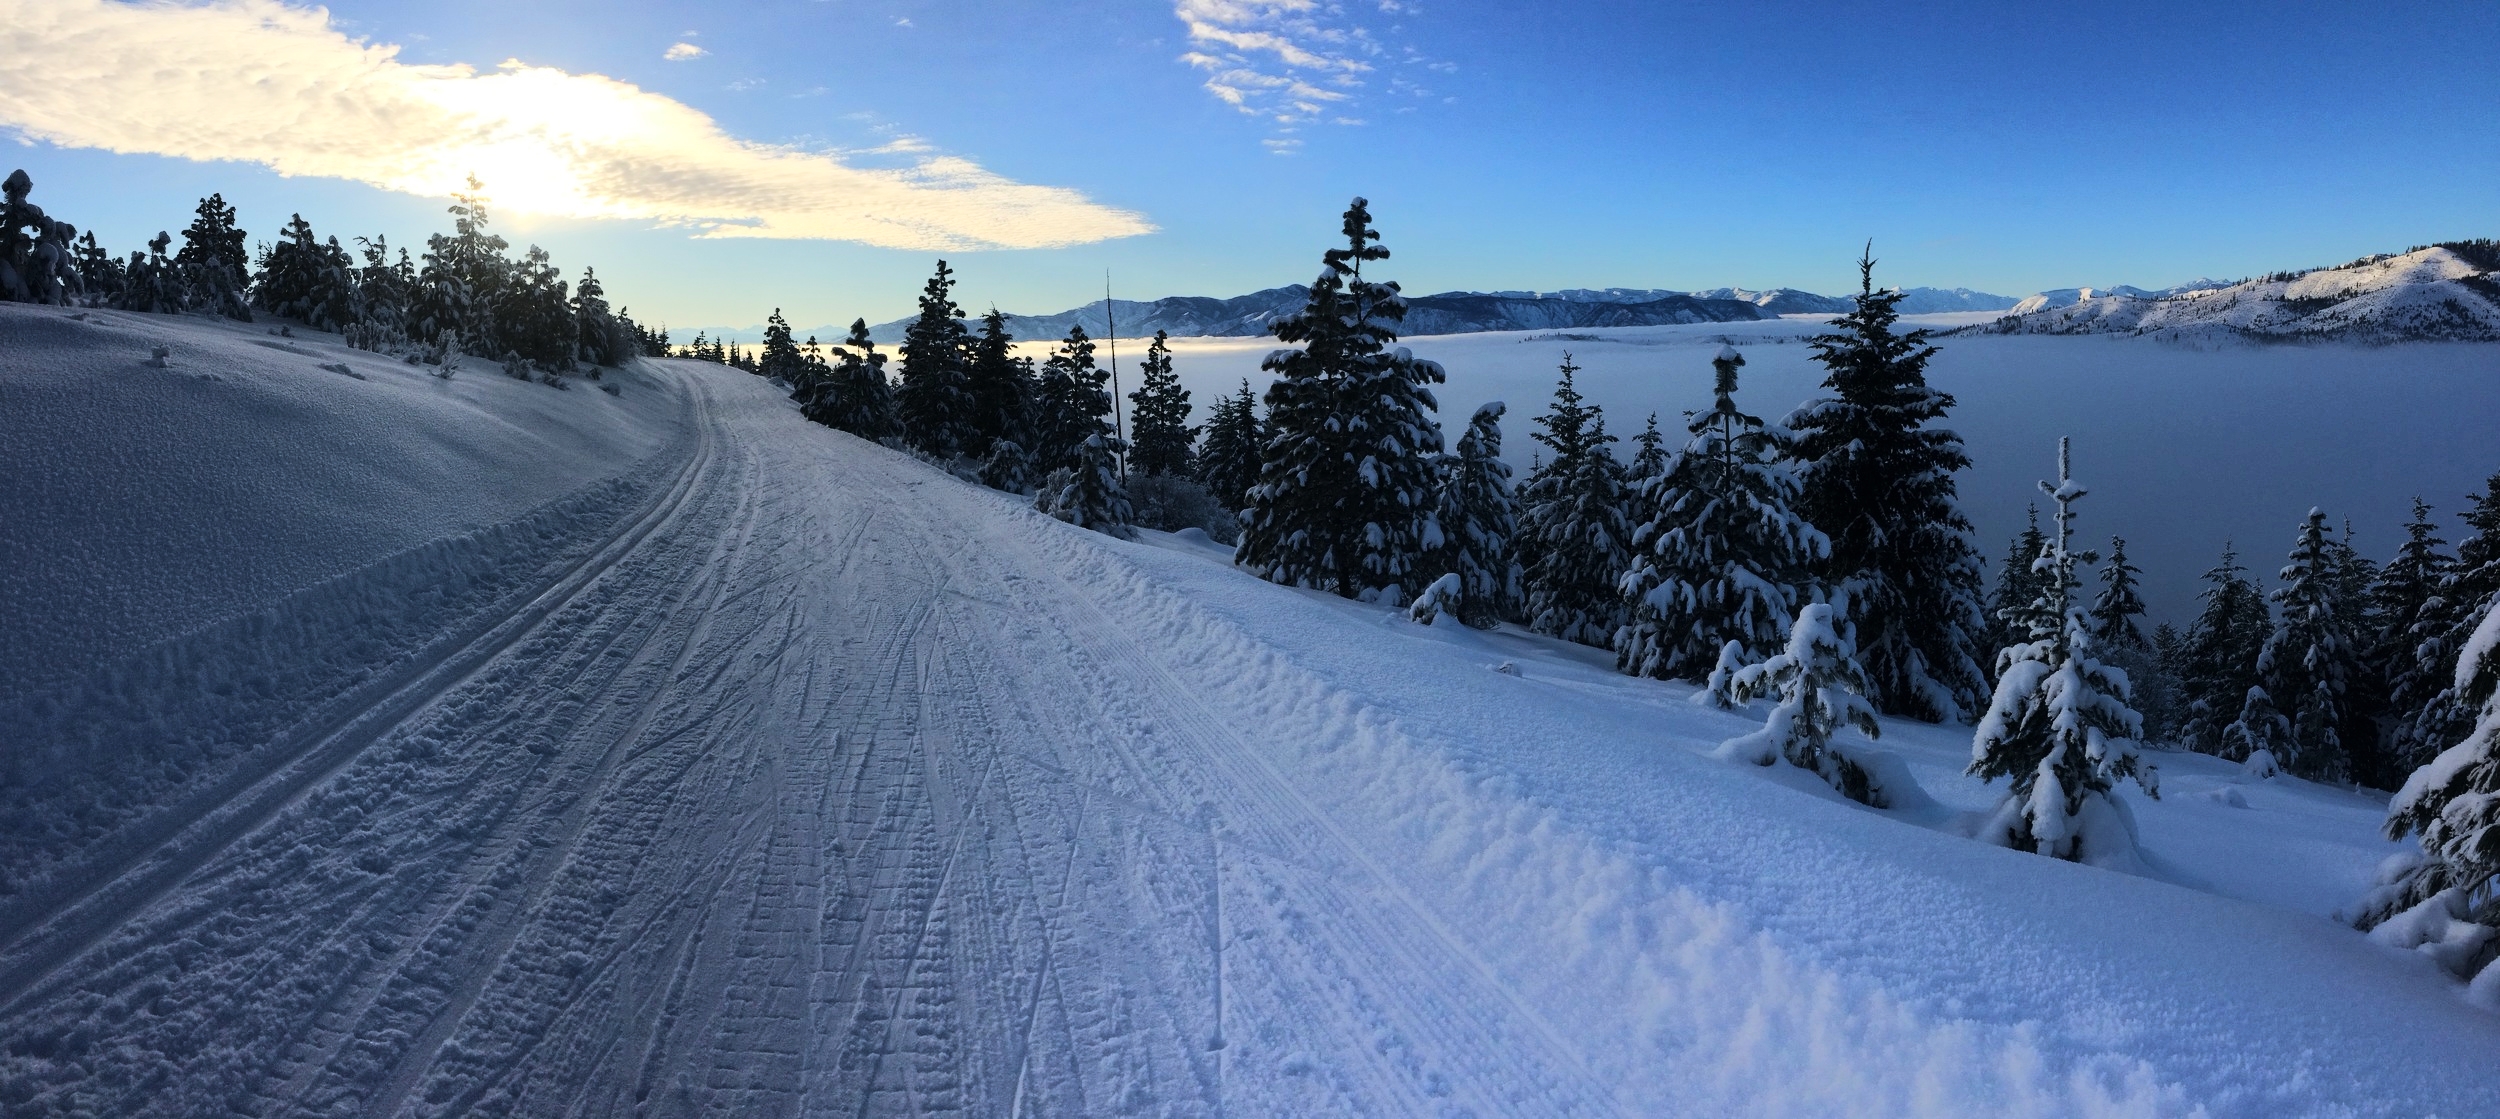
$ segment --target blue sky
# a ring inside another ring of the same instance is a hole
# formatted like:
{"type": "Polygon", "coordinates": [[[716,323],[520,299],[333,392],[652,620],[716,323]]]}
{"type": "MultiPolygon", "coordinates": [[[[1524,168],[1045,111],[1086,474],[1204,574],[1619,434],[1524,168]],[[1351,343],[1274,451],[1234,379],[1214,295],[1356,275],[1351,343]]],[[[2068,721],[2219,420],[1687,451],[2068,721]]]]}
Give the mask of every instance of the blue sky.
{"type": "Polygon", "coordinates": [[[568,270],[590,262],[640,318],[682,325],[757,322],[775,305],[803,325],[900,316],[938,254],[956,263],[968,304],[1046,313],[1098,295],[1107,268],[1124,296],[1228,295],[1309,278],[1348,195],[1368,194],[1408,291],[1588,286],[1848,288],[1857,244],[1874,237],[1885,282],[2000,291],[2237,276],[2500,231],[2498,5],[2050,5],[1282,3],[1193,0],[1006,5],[903,0],[651,5],[340,1],[320,15],[262,0],[198,9],[136,9],[101,0],[0,0],[0,124],[34,140],[14,155],[37,179],[36,201],[128,251],[218,189],[260,236],[300,209],[323,233],[384,232],[413,243],[442,226],[440,186],[456,163],[483,162],[509,237],[545,245],[568,270]],[[583,150],[605,162],[575,190],[542,186],[583,150]],[[413,113],[393,84],[450,92],[413,113]],[[625,120],[640,139],[590,135],[625,120]]]}

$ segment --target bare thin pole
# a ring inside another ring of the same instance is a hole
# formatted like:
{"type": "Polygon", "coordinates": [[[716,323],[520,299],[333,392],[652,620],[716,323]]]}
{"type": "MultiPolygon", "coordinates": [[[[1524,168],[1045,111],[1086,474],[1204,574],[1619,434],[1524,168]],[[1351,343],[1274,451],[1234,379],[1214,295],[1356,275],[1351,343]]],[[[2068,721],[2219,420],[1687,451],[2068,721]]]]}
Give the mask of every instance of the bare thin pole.
{"type": "MultiPolygon", "coordinates": [[[[1125,445],[1124,424],[1121,409],[1121,397],[1117,355],[1117,342],[1116,321],[1112,298],[1110,271],[1106,268],[1105,279],[1105,299],[1106,323],[1115,419],[1115,438],[1125,445]]],[[[1124,453],[1118,457],[1121,481],[1126,482],[1126,457],[1124,453]]]]}

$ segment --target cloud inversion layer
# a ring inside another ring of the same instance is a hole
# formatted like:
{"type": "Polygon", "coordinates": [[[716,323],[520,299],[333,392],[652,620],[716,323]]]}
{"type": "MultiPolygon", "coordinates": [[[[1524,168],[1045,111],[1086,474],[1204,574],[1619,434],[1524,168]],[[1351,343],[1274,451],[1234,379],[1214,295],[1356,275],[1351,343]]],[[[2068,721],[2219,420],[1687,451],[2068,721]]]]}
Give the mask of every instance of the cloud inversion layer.
{"type": "Polygon", "coordinates": [[[1062,246],[1152,232],[1142,215],[1097,204],[1073,190],[1013,182],[960,157],[933,156],[901,169],[854,167],[833,154],[760,144],[727,135],[707,114],[613,78],[507,63],[496,71],[398,62],[396,46],[361,43],[330,27],[326,11],[292,8],[272,0],[223,0],[203,6],[136,5],[98,0],[0,0],[0,123],[29,137],[72,147],[263,164],[282,174],[347,179],[421,196],[446,196],[475,172],[499,207],[562,216],[643,220],[695,229],[701,236],[843,240],[890,248],[931,251],[1062,246]]]}

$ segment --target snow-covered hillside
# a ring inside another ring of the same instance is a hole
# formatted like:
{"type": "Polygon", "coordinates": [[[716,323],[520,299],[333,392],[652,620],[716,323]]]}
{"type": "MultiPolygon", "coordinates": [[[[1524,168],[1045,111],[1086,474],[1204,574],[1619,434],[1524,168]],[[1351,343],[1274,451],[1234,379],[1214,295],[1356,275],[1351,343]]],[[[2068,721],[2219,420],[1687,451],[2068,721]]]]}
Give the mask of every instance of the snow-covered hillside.
{"type": "Polygon", "coordinates": [[[2147,292],[2124,288],[2106,292],[2084,289],[2061,301],[2051,292],[2023,301],[2009,316],[1977,329],[1998,333],[2039,334],[2120,333],[2178,339],[2249,338],[2283,340],[2345,340],[2367,342],[2435,340],[2500,341],[2500,281],[2494,281],[2488,244],[2482,248],[2434,246],[2396,255],[2367,258],[2345,266],[2194,289],[2147,292]]]}
{"type": "Polygon", "coordinates": [[[1889,723],[1884,738],[1938,803],[1889,813],[1844,803],[1818,780],[1708,758],[1747,718],[1690,704],[1686,688],[1618,676],[1602,654],[1510,632],[1482,633],[1247,579],[1201,538],[1110,541],[896,453],[802,421],[771,385],[714,364],[655,362],[618,376],[620,396],[465,372],[448,384],[336,345],[190,321],[0,306],[0,408],[25,438],[0,441],[9,559],[69,573],[6,586],[0,628],[84,618],[116,634],[59,674],[28,669],[50,646],[11,647],[0,689],[0,1105],[9,1115],[474,1114],[2477,1115],[2500,1093],[2500,1023],[2421,956],[2380,948],[2332,919],[2386,853],[2373,798],[2165,754],[2160,802],[2129,792],[2158,876],[2127,876],[1974,844],[1953,831],[1996,792],[1959,777],[1966,731],[1889,723]],[[167,468],[192,472],[189,521],[105,505],[167,468]],[[174,622],[104,569],[128,566],[211,587],[174,622]],[[167,370],[138,365],[147,343],[174,351],[167,370]],[[117,413],[161,415],[137,440],[117,413]]]}

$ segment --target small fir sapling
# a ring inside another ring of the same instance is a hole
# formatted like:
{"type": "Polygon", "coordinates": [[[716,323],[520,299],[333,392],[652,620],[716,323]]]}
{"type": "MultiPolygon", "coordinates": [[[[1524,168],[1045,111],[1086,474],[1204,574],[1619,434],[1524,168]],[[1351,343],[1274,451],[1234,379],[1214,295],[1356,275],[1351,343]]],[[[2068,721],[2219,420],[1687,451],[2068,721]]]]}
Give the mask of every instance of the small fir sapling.
{"type": "Polygon", "coordinates": [[[1987,780],[2008,777],[2011,788],[1981,828],[1979,839],[2026,851],[2114,868],[2136,865],[2133,817],[2115,795],[2116,782],[2131,778],[2149,795],[2158,796],[2155,774],[2136,752],[2141,718],[2130,706],[2126,676],[2094,659],[2090,620],[2076,599],[2078,564],[2098,558],[2072,549],[2074,504],[2088,492],[2071,478],[2067,440],[2060,439],[2058,484],[2039,483],[2056,505],[2054,528],[2033,568],[2042,577],[2039,602],[2029,614],[2030,640],[2000,653],[1994,697],[1975,730],[1969,774],[1987,780]]]}
{"type": "Polygon", "coordinates": [[[1779,699],[1760,730],[1722,742],[1714,756],[1764,766],[1785,763],[1818,774],[1848,798],[1879,808],[1893,805],[1892,793],[1867,765],[1831,740],[1842,727],[1854,727],[1871,740],[1881,735],[1874,710],[1864,697],[1866,677],[1834,622],[1834,606],[1816,602],[1799,610],[1785,649],[1761,663],[1733,672],[1725,691],[1733,704],[1765,695],[1779,699]]]}

